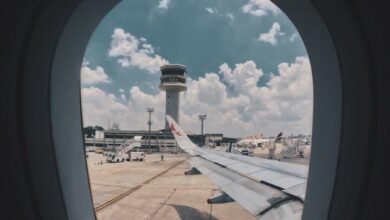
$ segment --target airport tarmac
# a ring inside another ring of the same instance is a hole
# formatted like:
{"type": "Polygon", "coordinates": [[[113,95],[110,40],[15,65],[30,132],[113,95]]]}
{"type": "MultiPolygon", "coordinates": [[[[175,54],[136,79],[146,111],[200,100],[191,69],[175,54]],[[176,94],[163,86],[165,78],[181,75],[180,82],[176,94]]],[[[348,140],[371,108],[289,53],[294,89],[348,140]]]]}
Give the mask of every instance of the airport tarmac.
{"type": "Polygon", "coordinates": [[[205,175],[184,175],[184,171],[188,169],[189,165],[186,154],[164,154],[164,162],[160,161],[160,154],[155,154],[147,155],[145,161],[141,162],[137,161],[117,163],[105,163],[105,157],[100,154],[89,152],[87,160],[88,162],[88,169],[94,205],[97,219],[102,220],[108,219],[112,220],[127,219],[222,219],[230,220],[237,219],[257,219],[235,202],[224,204],[215,204],[211,205],[206,202],[207,198],[219,192],[217,187],[205,175]]]}

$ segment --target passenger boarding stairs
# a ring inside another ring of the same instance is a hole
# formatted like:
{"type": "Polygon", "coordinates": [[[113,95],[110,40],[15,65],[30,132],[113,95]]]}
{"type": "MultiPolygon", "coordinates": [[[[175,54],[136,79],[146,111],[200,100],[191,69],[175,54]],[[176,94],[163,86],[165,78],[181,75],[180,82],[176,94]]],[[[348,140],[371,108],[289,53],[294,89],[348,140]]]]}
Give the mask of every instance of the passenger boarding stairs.
{"type": "Polygon", "coordinates": [[[300,143],[300,140],[298,140],[292,143],[288,143],[285,139],[283,142],[284,148],[281,152],[282,157],[285,158],[299,157],[303,157],[304,145],[303,147],[300,143]]]}
{"type": "Polygon", "coordinates": [[[133,148],[138,147],[138,150],[140,146],[141,148],[141,146],[140,142],[136,141],[137,142],[133,142],[129,144],[129,143],[124,144],[124,148],[118,152],[116,153],[121,154],[125,154],[132,150],[133,148]]]}

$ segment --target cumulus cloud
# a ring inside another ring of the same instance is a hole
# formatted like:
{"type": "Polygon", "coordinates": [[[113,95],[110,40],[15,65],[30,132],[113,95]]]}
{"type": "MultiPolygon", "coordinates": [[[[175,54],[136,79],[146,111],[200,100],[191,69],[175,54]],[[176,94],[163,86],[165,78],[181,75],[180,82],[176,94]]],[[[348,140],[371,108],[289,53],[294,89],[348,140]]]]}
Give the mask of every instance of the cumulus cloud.
{"type": "MultiPolygon", "coordinates": [[[[295,133],[311,134],[313,92],[310,63],[308,57],[297,57],[293,63],[282,63],[278,65],[278,73],[273,75],[264,87],[259,87],[258,83],[264,75],[263,71],[252,60],[236,64],[232,67],[225,63],[220,66],[218,73],[208,73],[197,79],[188,79],[187,84],[188,89],[181,94],[180,123],[187,132],[199,133],[200,127],[198,114],[206,113],[205,132],[221,132],[228,136],[238,137],[261,132],[267,135],[275,135],[282,130],[285,134],[295,133]],[[230,88],[237,92],[233,95],[228,92],[230,88]]],[[[153,129],[162,129],[164,125],[165,103],[165,92],[161,91],[156,94],[148,94],[135,85],[128,92],[128,98],[126,102],[121,102],[113,95],[94,87],[82,89],[83,112],[85,125],[105,125],[109,121],[122,121],[121,129],[147,129],[146,121],[148,116],[146,112],[146,107],[154,107],[155,111],[152,115],[153,129]]]]}
{"type": "Polygon", "coordinates": [[[258,40],[263,42],[268,43],[275,46],[276,45],[278,44],[277,37],[278,36],[285,35],[283,34],[285,33],[280,31],[281,27],[280,27],[279,23],[275,22],[267,33],[263,33],[259,35],[258,40]]]}
{"type": "Polygon", "coordinates": [[[117,28],[113,32],[112,36],[111,46],[108,53],[110,57],[117,57],[120,64],[124,67],[133,66],[151,73],[155,73],[159,72],[159,68],[163,65],[168,64],[168,61],[163,58],[159,55],[155,53],[154,47],[150,43],[149,45],[144,37],[139,39],[129,33],[126,33],[123,29],[117,28]]]}
{"type": "Polygon", "coordinates": [[[160,0],[159,3],[158,8],[163,9],[168,9],[169,5],[171,1],[172,0],[160,0]]]}
{"type": "Polygon", "coordinates": [[[126,115],[128,108],[123,104],[112,94],[107,93],[100,89],[92,86],[93,87],[83,88],[81,91],[82,109],[84,126],[91,125],[100,125],[106,128],[108,120],[115,121],[123,121],[122,116],[126,115]]]}
{"type": "Polygon", "coordinates": [[[236,64],[234,71],[225,63],[220,66],[220,72],[223,76],[224,80],[235,89],[238,93],[247,95],[258,91],[257,83],[262,75],[263,77],[263,73],[261,69],[257,69],[255,62],[251,61],[247,61],[244,63],[236,64]]]}
{"type": "Polygon", "coordinates": [[[101,83],[109,83],[110,81],[108,76],[105,72],[103,68],[99,66],[96,67],[96,69],[92,69],[88,66],[89,64],[89,62],[85,61],[84,60],[83,65],[81,68],[81,84],[84,86],[95,85],[101,83]]]}
{"type": "Polygon", "coordinates": [[[249,2],[242,7],[242,12],[256,16],[263,16],[268,15],[271,11],[274,15],[275,14],[279,13],[280,10],[279,9],[276,5],[269,0],[250,0],[249,2]]]}

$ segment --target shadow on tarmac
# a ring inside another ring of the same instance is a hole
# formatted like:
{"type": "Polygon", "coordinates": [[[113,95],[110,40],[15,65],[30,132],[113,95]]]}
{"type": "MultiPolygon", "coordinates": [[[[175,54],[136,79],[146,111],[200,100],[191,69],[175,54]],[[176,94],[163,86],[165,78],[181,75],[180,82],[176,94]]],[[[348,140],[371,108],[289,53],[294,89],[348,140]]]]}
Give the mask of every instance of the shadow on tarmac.
{"type": "Polygon", "coordinates": [[[210,213],[204,212],[202,212],[194,208],[188,206],[180,205],[166,204],[173,207],[174,207],[182,220],[198,219],[199,220],[216,220],[218,219],[210,215],[210,213]]]}

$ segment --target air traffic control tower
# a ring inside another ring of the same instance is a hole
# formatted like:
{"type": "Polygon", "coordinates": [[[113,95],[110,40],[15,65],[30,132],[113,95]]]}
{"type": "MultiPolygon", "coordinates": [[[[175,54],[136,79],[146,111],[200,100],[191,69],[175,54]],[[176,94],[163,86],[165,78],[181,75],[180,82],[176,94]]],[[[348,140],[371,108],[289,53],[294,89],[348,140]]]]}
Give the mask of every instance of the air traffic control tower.
{"type": "MultiPolygon", "coordinates": [[[[160,86],[158,87],[162,90],[166,91],[166,115],[170,115],[179,125],[179,111],[180,99],[179,92],[187,90],[186,83],[186,66],[178,64],[171,64],[165,65],[160,67],[161,73],[162,73],[160,86]]],[[[169,129],[167,122],[165,118],[165,129],[169,129]]]]}

